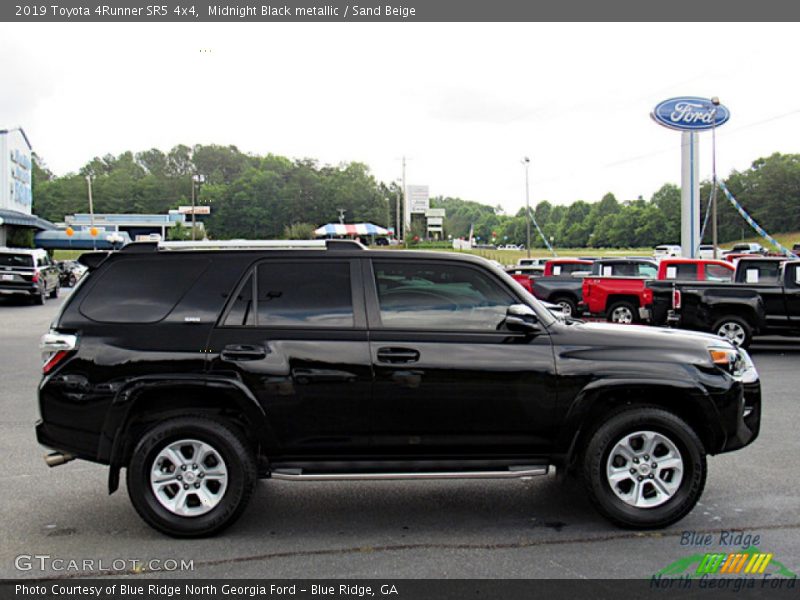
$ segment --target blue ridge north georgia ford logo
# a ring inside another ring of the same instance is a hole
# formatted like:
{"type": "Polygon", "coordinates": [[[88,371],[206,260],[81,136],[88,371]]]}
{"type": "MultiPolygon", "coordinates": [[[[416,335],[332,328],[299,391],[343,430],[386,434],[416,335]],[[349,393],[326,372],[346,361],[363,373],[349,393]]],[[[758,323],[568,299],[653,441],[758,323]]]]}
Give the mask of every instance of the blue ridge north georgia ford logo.
{"type": "Polygon", "coordinates": [[[698,97],[687,96],[668,99],[663,101],[657,105],[651,114],[652,118],[661,125],[672,129],[688,131],[697,131],[710,129],[720,126],[728,121],[730,117],[730,112],[726,107],[720,104],[715,105],[710,99],[698,97]]]}

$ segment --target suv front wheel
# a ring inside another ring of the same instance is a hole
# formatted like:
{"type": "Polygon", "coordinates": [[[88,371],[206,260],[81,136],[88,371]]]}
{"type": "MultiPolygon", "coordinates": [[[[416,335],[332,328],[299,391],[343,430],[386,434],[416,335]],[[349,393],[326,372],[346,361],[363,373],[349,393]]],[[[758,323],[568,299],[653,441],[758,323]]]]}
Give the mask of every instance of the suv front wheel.
{"type": "Polygon", "coordinates": [[[234,427],[223,421],[198,416],[169,419],[151,428],[143,434],[134,450],[127,472],[127,485],[130,498],[136,510],[147,523],[166,534],[177,537],[197,537],[211,535],[220,531],[231,524],[241,515],[253,491],[257,475],[255,458],[243,436],[234,427]]]}
{"type": "Polygon", "coordinates": [[[673,413],[654,407],[636,407],[617,413],[599,426],[587,444],[583,464],[584,483],[594,505],[606,517],[620,526],[632,528],[661,528],[678,521],[691,511],[701,496],[706,480],[706,459],[703,444],[691,427],[673,413]]]}

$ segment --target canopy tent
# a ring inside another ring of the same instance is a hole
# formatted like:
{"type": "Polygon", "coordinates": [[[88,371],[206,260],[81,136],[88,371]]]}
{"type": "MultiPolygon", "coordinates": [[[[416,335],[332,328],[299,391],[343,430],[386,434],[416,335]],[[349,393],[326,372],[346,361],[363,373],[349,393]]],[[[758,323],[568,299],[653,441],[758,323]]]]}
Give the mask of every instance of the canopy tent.
{"type": "Polygon", "coordinates": [[[334,223],[329,223],[315,230],[314,234],[318,237],[333,236],[364,236],[389,235],[389,230],[371,223],[346,224],[334,223]]]}

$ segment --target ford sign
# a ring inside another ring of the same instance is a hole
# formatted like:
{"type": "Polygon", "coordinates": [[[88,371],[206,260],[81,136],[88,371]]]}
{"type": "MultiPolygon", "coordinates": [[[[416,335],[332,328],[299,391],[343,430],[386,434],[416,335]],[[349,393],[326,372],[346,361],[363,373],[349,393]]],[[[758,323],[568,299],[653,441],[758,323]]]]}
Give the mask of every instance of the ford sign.
{"type": "Polygon", "coordinates": [[[675,130],[690,131],[706,130],[721,126],[730,119],[730,111],[724,105],[714,105],[710,99],[695,97],[679,97],[666,100],[658,104],[651,114],[652,118],[661,125],[675,130]]]}

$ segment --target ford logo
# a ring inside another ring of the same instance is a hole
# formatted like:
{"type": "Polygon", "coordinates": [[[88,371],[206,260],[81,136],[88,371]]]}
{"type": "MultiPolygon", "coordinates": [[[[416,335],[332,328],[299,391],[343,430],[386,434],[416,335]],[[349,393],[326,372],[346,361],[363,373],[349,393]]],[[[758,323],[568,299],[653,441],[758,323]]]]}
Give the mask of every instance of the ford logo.
{"type": "Polygon", "coordinates": [[[697,97],[678,97],[666,100],[658,104],[651,114],[652,118],[661,125],[676,130],[691,131],[706,130],[721,126],[730,119],[730,111],[723,105],[714,105],[710,99],[697,97]]]}

